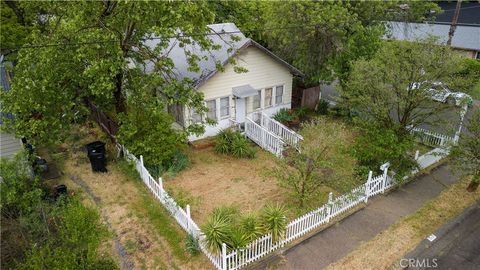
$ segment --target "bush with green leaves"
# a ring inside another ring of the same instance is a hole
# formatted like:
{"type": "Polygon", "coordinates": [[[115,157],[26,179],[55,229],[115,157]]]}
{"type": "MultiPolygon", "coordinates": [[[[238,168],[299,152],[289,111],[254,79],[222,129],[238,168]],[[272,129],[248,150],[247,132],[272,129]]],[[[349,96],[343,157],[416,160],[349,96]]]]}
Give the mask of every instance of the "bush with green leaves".
{"type": "Polygon", "coordinates": [[[272,118],[277,121],[281,123],[285,124],[294,120],[295,118],[295,116],[291,113],[289,109],[283,108],[282,108],[275,114],[274,114],[272,118]]]}
{"type": "Polygon", "coordinates": [[[323,100],[320,100],[317,106],[316,111],[318,114],[323,115],[327,115],[328,113],[329,104],[326,100],[322,99],[323,100]]]}
{"type": "Polygon", "coordinates": [[[12,160],[1,159],[0,168],[2,178],[0,199],[2,232],[0,253],[1,269],[117,269],[118,267],[112,259],[99,251],[100,244],[109,236],[107,228],[100,221],[99,213],[93,208],[84,206],[78,197],[60,197],[57,201],[51,200],[47,197],[41,182],[35,180],[23,155],[12,160]]]}
{"type": "Polygon", "coordinates": [[[229,155],[239,158],[254,158],[256,153],[255,149],[248,140],[248,139],[243,136],[240,132],[229,129],[224,129],[217,135],[215,143],[215,151],[218,153],[229,155]]]}
{"type": "Polygon", "coordinates": [[[198,255],[200,253],[201,249],[197,238],[191,234],[190,233],[187,237],[186,242],[186,248],[189,253],[194,256],[198,255]]]}
{"type": "Polygon", "coordinates": [[[202,230],[205,234],[207,246],[212,252],[217,253],[221,251],[223,242],[227,245],[228,250],[232,250],[244,247],[256,239],[267,233],[271,233],[274,241],[281,239],[284,235],[287,223],[286,212],[285,208],[280,205],[268,205],[261,210],[261,215],[250,213],[242,215],[236,207],[221,207],[214,210],[207,220],[207,222],[202,226],[202,230]]]}
{"type": "Polygon", "coordinates": [[[163,110],[160,104],[155,104],[143,103],[140,105],[130,104],[131,109],[128,115],[122,114],[120,120],[121,125],[117,135],[118,141],[128,149],[132,153],[138,157],[143,154],[145,164],[159,164],[166,168],[168,168],[178,151],[186,146],[186,133],[172,129],[173,117],[163,110]]]}

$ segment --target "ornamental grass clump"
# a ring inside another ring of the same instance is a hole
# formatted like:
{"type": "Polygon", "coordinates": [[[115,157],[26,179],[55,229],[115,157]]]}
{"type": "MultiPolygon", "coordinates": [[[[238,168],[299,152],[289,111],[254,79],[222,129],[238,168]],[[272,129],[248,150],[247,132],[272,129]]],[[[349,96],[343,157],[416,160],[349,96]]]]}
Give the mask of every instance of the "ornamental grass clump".
{"type": "Polygon", "coordinates": [[[229,129],[224,129],[216,136],[215,151],[218,153],[229,155],[239,158],[250,158],[248,159],[254,158],[256,153],[254,148],[248,140],[248,139],[243,136],[240,132],[229,129]]]}
{"type": "Polygon", "coordinates": [[[266,234],[271,233],[275,242],[283,237],[287,223],[286,214],[284,207],[277,205],[266,206],[262,211],[260,216],[253,213],[241,215],[238,209],[234,207],[221,207],[214,210],[202,228],[204,233],[207,246],[209,250],[215,253],[221,252],[222,247],[222,243],[225,243],[229,251],[245,247],[254,240],[266,234]]]}

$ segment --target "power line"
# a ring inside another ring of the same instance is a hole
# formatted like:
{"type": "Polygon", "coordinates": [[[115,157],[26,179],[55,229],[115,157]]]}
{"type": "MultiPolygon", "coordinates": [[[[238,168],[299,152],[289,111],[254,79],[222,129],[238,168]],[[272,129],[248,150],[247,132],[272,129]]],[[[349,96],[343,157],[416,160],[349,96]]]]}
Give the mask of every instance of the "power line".
{"type": "MultiPolygon", "coordinates": [[[[237,34],[245,32],[262,32],[276,30],[282,30],[300,28],[308,28],[319,27],[319,24],[313,24],[307,25],[282,27],[272,28],[258,29],[254,29],[242,31],[227,31],[207,33],[191,34],[182,34],[170,36],[156,37],[144,38],[140,39],[141,41],[154,40],[174,38],[178,39],[179,38],[191,37],[204,36],[211,36],[229,34],[237,34]]],[[[99,41],[82,42],[70,43],[59,43],[47,44],[29,45],[25,45],[14,47],[6,48],[2,48],[2,50],[10,50],[12,51],[21,49],[38,48],[56,47],[63,46],[68,46],[91,45],[115,43],[120,41],[116,40],[111,39],[113,40],[99,41]]]]}

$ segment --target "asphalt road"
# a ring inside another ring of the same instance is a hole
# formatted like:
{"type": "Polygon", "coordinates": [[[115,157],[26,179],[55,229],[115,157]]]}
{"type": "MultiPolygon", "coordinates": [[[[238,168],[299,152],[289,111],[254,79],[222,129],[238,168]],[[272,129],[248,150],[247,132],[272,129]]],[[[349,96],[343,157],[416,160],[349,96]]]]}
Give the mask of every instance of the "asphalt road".
{"type": "Polygon", "coordinates": [[[463,213],[443,226],[433,234],[437,238],[432,241],[426,239],[413,251],[409,254],[400,262],[400,266],[404,269],[448,269],[469,270],[480,269],[480,205],[477,204],[463,212],[463,213]]]}

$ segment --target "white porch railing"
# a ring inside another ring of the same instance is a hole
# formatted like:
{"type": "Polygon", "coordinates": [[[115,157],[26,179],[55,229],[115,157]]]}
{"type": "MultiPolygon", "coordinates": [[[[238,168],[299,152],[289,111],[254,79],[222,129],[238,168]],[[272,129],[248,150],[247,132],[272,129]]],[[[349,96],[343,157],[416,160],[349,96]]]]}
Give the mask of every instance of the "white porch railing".
{"type": "Polygon", "coordinates": [[[303,141],[303,137],[297,133],[269,116],[263,112],[254,112],[249,115],[250,119],[259,124],[270,132],[280,137],[284,142],[293,147],[299,150],[301,141],[303,141]]]}
{"type": "Polygon", "coordinates": [[[245,132],[246,136],[256,143],[261,147],[266,150],[274,154],[278,157],[281,157],[284,147],[284,141],[278,136],[270,132],[266,129],[247,117],[245,120],[245,132]]]}

